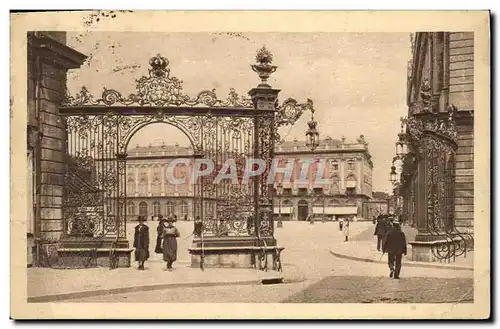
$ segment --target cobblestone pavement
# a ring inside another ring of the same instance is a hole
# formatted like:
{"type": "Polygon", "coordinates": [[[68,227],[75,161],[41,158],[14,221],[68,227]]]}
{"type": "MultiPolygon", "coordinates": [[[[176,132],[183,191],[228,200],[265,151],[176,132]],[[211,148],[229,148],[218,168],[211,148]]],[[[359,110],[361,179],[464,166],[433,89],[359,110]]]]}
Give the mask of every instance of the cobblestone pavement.
{"type": "Polygon", "coordinates": [[[473,278],[433,278],[413,277],[397,280],[381,277],[357,276],[329,276],[288,298],[283,302],[308,303],[314,302],[319,303],[440,303],[473,302],[473,278]]]}
{"type": "MultiPolygon", "coordinates": [[[[329,252],[336,245],[341,244],[345,246],[350,245],[354,248],[358,248],[360,244],[355,241],[344,242],[337,223],[324,223],[284,222],[284,228],[276,229],[276,236],[280,245],[285,247],[282,257],[284,264],[284,275],[288,283],[269,285],[250,285],[174,288],[90,297],[71,301],[88,302],[251,302],[257,303],[274,302],[363,302],[367,303],[386,302],[434,302],[454,301],[469,302],[473,294],[473,271],[458,271],[446,269],[408,268],[403,267],[401,280],[388,279],[388,268],[386,264],[368,263],[337,258],[329,252]]],[[[351,225],[351,234],[354,236],[372,227],[372,223],[358,222],[351,225]]]]}

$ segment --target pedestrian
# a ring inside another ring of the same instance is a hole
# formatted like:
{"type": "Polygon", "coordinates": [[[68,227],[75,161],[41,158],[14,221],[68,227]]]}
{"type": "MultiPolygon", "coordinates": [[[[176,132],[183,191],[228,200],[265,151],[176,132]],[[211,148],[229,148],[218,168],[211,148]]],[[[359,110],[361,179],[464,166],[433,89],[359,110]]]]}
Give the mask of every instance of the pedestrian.
{"type": "Polygon", "coordinates": [[[166,224],[163,230],[163,258],[167,265],[167,270],[172,270],[172,265],[177,259],[177,238],[181,236],[177,228],[172,224],[176,221],[174,217],[169,217],[165,220],[166,224]]]}
{"type": "Polygon", "coordinates": [[[374,235],[378,236],[377,237],[377,251],[381,251],[387,231],[387,227],[384,219],[380,217],[377,219],[377,223],[375,229],[374,235]]]}
{"type": "Polygon", "coordinates": [[[194,227],[193,232],[194,237],[199,238],[201,237],[202,229],[202,222],[200,216],[196,216],[194,223],[194,227]]]}
{"type": "Polygon", "coordinates": [[[159,215],[159,222],[157,228],[157,236],[155,249],[155,253],[162,254],[163,252],[162,243],[163,235],[163,231],[165,227],[165,221],[162,215],[159,215]]]}
{"type": "Polygon", "coordinates": [[[144,265],[145,261],[149,259],[149,227],[143,223],[147,220],[145,216],[139,216],[138,218],[139,224],[135,228],[133,247],[135,248],[135,259],[138,263],[138,270],[144,270],[144,265]]]}
{"type": "Polygon", "coordinates": [[[187,213],[184,217],[184,221],[187,221],[188,219],[187,213]]]}
{"type": "Polygon", "coordinates": [[[345,238],[345,242],[348,242],[349,233],[349,229],[350,223],[349,218],[346,218],[345,223],[343,225],[343,231],[345,238]]]}
{"type": "Polygon", "coordinates": [[[342,231],[343,229],[344,219],[345,218],[341,217],[339,219],[339,230],[342,231]]]}
{"type": "Polygon", "coordinates": [[[407,255],[407,250],[406,239],[405,235],[402,231],[399,222],[395,220],[393,223],[393,228],[388,234],[386,238],[385,242],[383,246],[383,252],[388,254],[388,264],[390,271],[389,278],[400,279],[400,274],[402,263],[402,255],[407,255]]]}

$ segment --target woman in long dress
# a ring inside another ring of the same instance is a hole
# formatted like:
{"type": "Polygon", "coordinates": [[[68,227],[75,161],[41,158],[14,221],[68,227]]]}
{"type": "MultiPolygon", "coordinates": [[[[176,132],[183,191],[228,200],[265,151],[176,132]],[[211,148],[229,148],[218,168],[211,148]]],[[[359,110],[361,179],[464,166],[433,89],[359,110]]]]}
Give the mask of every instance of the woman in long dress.
{"type": "Polygon", "coordinates": [[[135,259],[138,263],[138,270],[144,270],[144,265],[145,261],[149,259],[149,227],[143,223],[147,220],[144,216],[139,216],[138,220],[139,224],[135,228],[133,247],[135,248],[135,259]]]}
{"type": "Polygon", "coordinates": [[[343,231],[345,238],[345,242],[347,242],[348,241],[349,233],[350,219],[348,218],[347,217],[343,225],[343,231]]]}
{"type": "Polygon", "coordinates": [[[162,254],[163,252],[162,243],[163,233],[164,227],[165,229],[164,223],[164,219],[162,215],[159,215],[159,222],[157,228],[157,237],[155,249],[155,253],[162,254]]]}
{"type": "Polygon", "coordinates": [[[175,218],[169,217],[165,220],[166,222],[166,226],[163,230],[163,256],[164,260],[167,264],[167,270],[172,270],[172,264],[176,261],[177,257],[177,238],[181,236],[178,230],[173,224],[175,222],[175,218]]]}

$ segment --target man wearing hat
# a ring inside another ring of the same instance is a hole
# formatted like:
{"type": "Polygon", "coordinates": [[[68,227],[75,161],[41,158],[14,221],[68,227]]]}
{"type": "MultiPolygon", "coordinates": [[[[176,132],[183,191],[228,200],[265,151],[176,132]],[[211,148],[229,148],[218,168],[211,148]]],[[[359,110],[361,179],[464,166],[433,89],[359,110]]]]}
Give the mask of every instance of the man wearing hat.
{"type": "Polygon", "coordinates": [[[135,258],[138,263],[138,270],[144,270],[144,264],[147,259],[149,259],[149,227],[143,223],[146,221],[145,216],[139,216],[138,218],[139,224],[135,228],[133,247],[135,248],[135,258]]]}
{"type": "Polygon", "coordinates": [[[374,235],[377,236],[377,250],[380,251],[385,237],[387,233],[387,224],[383,216],[378,216],[376,223],[376,225],[374,235]]]}
{"type": "Polygon", "coordinates": [[[402,256],[407,254],[407,250],[406,239],[405,235],[402,231],[399,221],[394,220],[392,224],[392,230],[388,233],[385,241],[383,247],[383,252],[388,254],[388,264],[390,271],[389,278],[399,279],[400,277],[401,266],[402,256]]]}

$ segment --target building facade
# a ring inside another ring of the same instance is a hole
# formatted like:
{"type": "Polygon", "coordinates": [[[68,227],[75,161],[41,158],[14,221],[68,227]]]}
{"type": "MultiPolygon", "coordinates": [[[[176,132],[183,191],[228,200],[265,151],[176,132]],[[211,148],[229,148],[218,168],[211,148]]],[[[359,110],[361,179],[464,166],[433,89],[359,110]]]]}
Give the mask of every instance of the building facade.
{"type": "Polygon", "coordinates": [[[462,249],[471,247],[474,215],[473,208],[474,184],[473,180],[474,162],[474,68],[474,34],[466,32],[420,32],[412,35],[412,58],[408,67],[408,85],[407,100],[409,109],[407,118],[403,119],[398,155],[402,168],[395,185],[395,192],[403,198],[402,215],[406,221],[413,224],[419,231],[412,245],[413,259],[427,261],[455,257],[464,253],[462,249]],[[458,244],[450,241],[463,241],[458,244]]]}
{"type": "Polygon", "coordinates": [[[27,136],[28,190],[27,224],[28,258],[28,265],[49,261],[50,255],[46,250],[52,250],[50,247],[59,241],[64,232],[63,215],[63,194],[65,171],[65,162],[66,132],[64,123],[59,114],[59,108],[66,95],[66,75],[68,70],[79,68],[87,57],[66,45],[66,32],[28,32],[27,39],[28,59],[27,63],[28,83],[27,98],[28,102],[27,111],[27,136]],[[38,259],[33,255],[47,255],[44,260],[38,259]]]}
{"type": "MultiPolygon", "coordinates": [[[[276,147],[275,156],[278,166],[284,168],[288,165],[293,168],[287,180],[283,173],[277,173],[274,186],[277,192],[279,184],[282,188],[282,193],[275,198],[274,214],[288,220],[305,220],[312,215],[334,219],[339,216],[355,216],[359,219],[363,218],[362,203],[372,198],[372,172],[373,166],[367,143],[362,135],[354,142],[350,143],[343,140],[323,139],[313,154],[304,142],[296,140],[282,143],[276,147]],[[315,179],[322,168],[324,183],[315,179]],[[300,180],[302,169],[306,175],[300,180]]],[[[189,178],[193,169],[191,165],[177,165],[173,174],[175,178],[186,178],[185,184],[172,184],[167,177],[166,169],[171,161],[177,158],[192,158],[192,150],[188,147],[162,143],[158,145],[138,146],[128,149],[127,168],[127,220],[134,220],[140,215],[154,218],[160,215],[177,215],[179,220],[193,219],[193,191],[194,185],[189,183],[189,178]]],[[[204,214],[215,215],[215,209],[208,204],[204,214]]]]}

